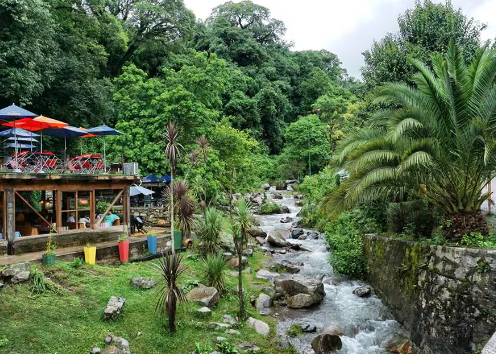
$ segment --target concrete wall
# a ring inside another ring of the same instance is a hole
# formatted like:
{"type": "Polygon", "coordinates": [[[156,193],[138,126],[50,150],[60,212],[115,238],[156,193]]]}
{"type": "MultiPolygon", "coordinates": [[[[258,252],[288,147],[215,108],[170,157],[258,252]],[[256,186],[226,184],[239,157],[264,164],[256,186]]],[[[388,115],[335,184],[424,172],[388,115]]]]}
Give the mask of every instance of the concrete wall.
{"type": "Polygon", "coordinates": [[[364,251],[367,261],[369,281],[378,295],[392,310],[396,319],[400,322],[411,332],[413,341],[422,348],[424,353],[443,354],[463,354],[474,353],[482,349],[496,329],[496,249],[484,249],[438,246],[366,234],[364,238],[364,251]]]}

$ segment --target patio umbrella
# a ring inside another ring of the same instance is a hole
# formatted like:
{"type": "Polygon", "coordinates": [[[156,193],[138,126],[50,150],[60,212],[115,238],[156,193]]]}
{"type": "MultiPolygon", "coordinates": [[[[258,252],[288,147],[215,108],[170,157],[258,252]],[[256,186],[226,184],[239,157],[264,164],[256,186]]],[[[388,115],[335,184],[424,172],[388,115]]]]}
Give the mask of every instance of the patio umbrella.
{"type": "Polygon", "coordinates": [[[20,128],[12,128],[0,132],[0,137],[9,137],[7,138],[16,137],[39,137],[39,135],[30,131],[25,130],[20,128]]]}
{"type": "Polygon", "coordinates": [[[12,148],[19,149],[23,148],[30,149],[34,148],[36,146],[29,144],[25,144],[17,142],[13,143],[10,143],[3,146],[3,148],[12,148]]]}
{"type": "MultiPolygon", "coordinates": [[[[0,119],[5,121],[16,120],[22,118],[33,118],[38,116],[38,115],[23,108],[19,107],[14,104],[2,109],[0,109],[0,119]]],[[[18,167],[12,171],[15,172],[22,172],[18,167]]],[[[16,166],[17,164],[17,147],[15,152],[16,160],[16,166]]],[[[16,127],[14,123],[14,137],[16,133],[16,127]]]]}
{"type": "Polygon", "coordinates": [[[131,186],[130,189],[130,196],[134,196],[142,194],[146,196],[155,193],[155,192],[149,189],[139,186],[131,186]]]}
{"type": "Polygon", "coordinates": [[[104,142],[104,168],[106,172],[106,149],[105,136],[110,135],[123,135],[123,133],[118,131],[113,128],[109,127],[105,125],[100,126],[88,129],[87,132],[98,136],[103,136],[104,142]]]}
{"type": "Polygon", "coordinates": [[[39,116],[33,119],[25,118],[15,121],[3,124],[5,126],[18,126],[26,130],[31,131],[41,131],[41,145],[40,149],[43,153],[43,129],[60,129],[69,125],[69,124],[61,121],[55,120],[55,119],[43,116],[39,116]]]}
{"type": "Polygon", "coordinates": [[[49,129],[45,131],[45,135],[59,137],[64,138],[64,154],[63,158],[64,164],[64,169],[65,171],[66,164],[67,146],[66,144],[67,138],[74,138],[83,136],[87,134],[85,130],[68,125],[62,128],[58,129],[49,129]]]}
{"type": "Polygon", "coordinates": [[[5,140],[5,141],[20,142],[28,142],[30,143],[35,142],[39,142],[37,141],[39,140],[28,137],[22,137],[19,136],[15,137],[10,137],[6,139],[5,140]]]}
{"type": "MultiPolygon", "coordinates": [[[[92,134],[88,133],[87,134],[79,137],[79,138],[83,138],[96,137],[97,135],[92,134]]],[[[83,155],[83,144],[81,139],[80,142],[81,155],[83,155]]],[[[86,132],[88,131],[88,129],[81,127],[78,128],[86,132]]]]}

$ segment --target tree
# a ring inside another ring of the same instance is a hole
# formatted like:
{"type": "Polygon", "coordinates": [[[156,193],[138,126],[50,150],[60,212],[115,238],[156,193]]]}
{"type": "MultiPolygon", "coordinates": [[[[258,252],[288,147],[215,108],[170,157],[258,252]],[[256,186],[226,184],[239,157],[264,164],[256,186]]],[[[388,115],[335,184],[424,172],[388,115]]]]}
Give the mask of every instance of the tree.
{"type": "Polygon", "coordinates": [[[465,61],[469,63],[481,45],[480,34],[487,26],[477,22],[472,18],[467,18],[460,9],[456,10],[449,0],[444,4],[436,4],[429,0],[416,0],[415,8],[408,10],[398,18],[399,32],[395,34],[388,33],[383,40],[374,43],[371,49],[364,52],[365,66],[362,70],[362,75],[367,84],[372,87],[389,82],[405,82],[410,81],[416,69],[406,60],[407,56],[413,57],[426,63],[429,67],[433,66],[430,60],[432,54],[443,54],[447,53],[449,41],[453,40],[463,53],[465,61]]]}
{"type": "Polygon", "coordinates": [[[245,310],[242,277],[242,261],[243,251],[247,241],[247,230],[251,227],[252,221],[251,205],[243,197],[236,202],[233,212],[232,232],[238,258],[238,285],[239,307],[239,311],[238,316],[241,321],[245,318],[245,310]]]}
{"type": "Polygon", "coordinates": [[[317,173],[326,166],[329,160],[329,156],[331,148],[329,141],[329,133],[326,124],[321,121],[315,114],[300,118],[298,121],[290,124],[286,131],[285,136],[286,145],[281,156],[281,161],[282,169],[291,171],[288,166],[295,165],[301,168],[297,170],[295,175],[289,175],[286,177],[297,177],[301,173],[305,174],[311,169],[312,173],[317,173]]]}
{"type": "MultiPolygon", "coordinates": [[[[175,250],[174,239],[174,220],[175,214],[174,195],[176,191],[174,178],[176,165],[177,161],[180,157],[180,148],[182,148],[181,144],[178,143],[177,140],[179,132],[174,123],[171,121],[166,129],[166,133],[167,145],[165,150],[165,154],[170,163],[171,167],[171,181],[169,185],[169,191],[168,195],[170,204],[169,205],[171,229],[171,241],[172,253],[174,254],[175,250]]],[[[187,193],[183,193],[184,196],[187,193]]]]}
{"type": "Polygon", "coordinates": [[[405,200],[409,196],[421,198],[435,206],[444,216],[444,233],[449,240],[458,241],[466,234],[473,232],[488,233],[488,227],[479,206],[490,197],[488,193],[481,194],[484,185],[495,176],[496,168],[496,84],[496,58],[493,51],[479,51],[469,68],[464,63],[461,51],[451,42],[444,61],[440,55],[432,57],[433,71],[416,59],[409,59],[410,64],[419,71],[413,78],[417,88],[412,88],[404,84],[390,84],[378,89],[376,101],[398,108],[380,111],[372,120],[370,128],[359,131],[347,138],[339,148],[335,164],[349,172],[350,177],[325,199],[323,205],[327,211],[341,210],[381,196],[396,200],[405,200]]]}

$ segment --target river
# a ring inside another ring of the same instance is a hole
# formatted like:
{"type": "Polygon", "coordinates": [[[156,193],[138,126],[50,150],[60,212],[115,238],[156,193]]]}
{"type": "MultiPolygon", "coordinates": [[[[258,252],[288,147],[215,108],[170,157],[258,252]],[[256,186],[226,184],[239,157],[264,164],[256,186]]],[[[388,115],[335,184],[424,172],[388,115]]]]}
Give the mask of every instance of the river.
{"type": "MultiPolygon", "coordinates": [[[[297,240],[287,239],[291,242],[300,243],[311,252],[292,252],[284,254],[274,254],[274,260],[285,260],[304,263],[299,274],[323,279],[326,295],[322,303],[311,308],[299,310],[279,307],[273,310],[278,314],[278,322],[277,331],[280,336],[286,339],[296,347],[300,353],[313,353],[310,343],[317,333],[306,333],[294,338],[286,335],[286,331],[292,324],[306,322],[315,324],[319,328],[324,328],[331,325],[341,329],[344,335],[342,336],[343,348],[335,353],[344,354],[386,354],[385,342],[396,333],[403,330],[401,325],[395,320],[388,309],[377,296],[373,295],[368,298],[360,298],[352,293],[354,289],[368,284],[363,282],[353,281],[333,273],[332,267],[328,262],[330,254],[326,249],[326,242],[322,235],[317,239],[297,240]]],[[[283,199],[271,199],[276,191],[272,187],[267,193],[267,197],[278,204],[288,206],[290,214],[282,214],[258,216],[261,228],[268,233],[281,233],[284,237],[288,238],[293,224],[298,220],[297,215],[300,209],[295,204],[296,200],[289,194],[283,194],[283,199]],[[293,223],[280,223],[280,219],[287,216],[293,217],[293,223]]]]}

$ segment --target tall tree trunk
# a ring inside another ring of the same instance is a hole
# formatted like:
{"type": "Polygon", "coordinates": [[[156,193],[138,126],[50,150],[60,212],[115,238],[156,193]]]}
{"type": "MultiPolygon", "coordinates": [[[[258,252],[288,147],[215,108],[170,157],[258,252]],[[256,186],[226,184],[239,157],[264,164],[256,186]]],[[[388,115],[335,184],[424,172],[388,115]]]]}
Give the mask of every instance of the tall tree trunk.
{"type": "Polygon", "coordinates": [[[171,170],[170,192],[170,215],[171,235],[171,240],[172,254],[175,254],[174,230],[174,195],[173,197],[174,191],[174,185],[173,187],[174,179],[174,171],[172,168],[171,170]]]}
{"type": "Polygon", "coordinates": [[[443,221],[443,229],[445,238],[450,241],[455,242],[460,242],[463,236],[473,232],[480,233],[486,237],[489,233],[489,229],[483,212],[479,210],[480,211],[461,212],[446,216],[443,221]]]}

